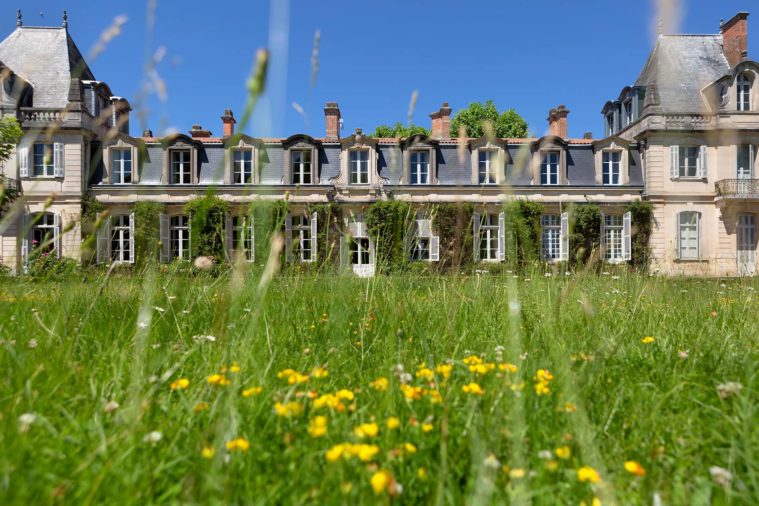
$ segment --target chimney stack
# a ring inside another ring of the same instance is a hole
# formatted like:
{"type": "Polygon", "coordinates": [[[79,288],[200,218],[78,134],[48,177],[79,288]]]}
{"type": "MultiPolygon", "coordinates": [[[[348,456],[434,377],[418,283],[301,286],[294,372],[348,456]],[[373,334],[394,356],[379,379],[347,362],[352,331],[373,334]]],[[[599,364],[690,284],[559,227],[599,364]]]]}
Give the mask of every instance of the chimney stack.
{"type": "Polygon", "coordinates": [[[211,132],[202,128],[202,126],[198,124],[194,124],[189,132],[192,138],[207,138],[211,136],[211,132]]]}
{"type": "Polygon", "coordinates": [[[326,122],[326,138],[331,139],[339,139],[341,126],[341,114],[337,102],[327,102],[324,110],[326,122]]]}
{"type": "Polygon", "coordinates": [[[726,22],[721,24],[720,29],[723,39],[723,50],[730,66],[734,67],[741,61],[743,52],[747,51],[747,22],[748,12],[739,12],[732,18],[726,22]]]}
{"type": "Polygon", "coordinates": [[[549,134],[560,137],[563,139],[567,139],[567,117],[570,111],[563,104],[555,108],[550,110],[548,119],[549,125],[549,134]]]}
{"type": "Polygon", "coordinates": [[[151,138],[153,137],[153,133],[152,130],[148,129],[144,129],[142,133],[142,137],[146,137],[151,138]]]}
{"type": "Polygon", "coordinates": [[[452,110],[449,106],[448,102],[443,102],[439,111],[429,114],[432,121],[432,131],[431,136],[435,139],[448,139],[452,136],[450,130],[451,124],[450,115],[452,110]]]}
{"type": "Polygon", "coordinates": [[[226,108],[223,115],[221,117],[223,124],[223,138],[228,138],[234,136],[234,126],[236,121],[230,108],[226,108]]]}

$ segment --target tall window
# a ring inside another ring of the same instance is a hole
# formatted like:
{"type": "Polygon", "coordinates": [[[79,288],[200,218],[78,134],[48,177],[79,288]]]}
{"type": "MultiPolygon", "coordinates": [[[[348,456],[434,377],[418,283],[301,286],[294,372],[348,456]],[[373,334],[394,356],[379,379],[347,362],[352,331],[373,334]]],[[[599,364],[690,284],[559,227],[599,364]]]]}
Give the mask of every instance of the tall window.
{"type": "Polygon", "coordinates": [[[299,185],[312,184],[312,150],[293,150],[291,154],[292,172],[292,178],[293,184],[299,185]]]}
{"type": "Polygon", "coordinates": [[[497,184],[495,167],[494,152],[490,150],[479,150],[479,184],[497,184]]]}
{"type": "Polygon", "coordinates": [[[367,150],[356,150],[350,151],[349,162],[350,184],[369,184],[369,171],[368,167],[369,153],[367,150]]]}
{"type": "Polygon", "coordinates": [[[132,150],[128,148],[126,149],[111,149],[111,169],[113,177],[112,182],[116,184],[124,184],[132,182],[132,150]]]}
{"type": "Polygon", "coordinates": [[[749,111],[752,109],[751,98],[751,81],[749,77],[742,73],[737,80],[737,111],[749,111]]]}
{"type": "Polygon", "coordinates": [[[131,254],[130,223],[130,215],[120,215],[111,217],[111,260],[114,262],[130,262],[131,254]]]}
{"type": "Polygon", "coordinates": [[[608,113],[606,116],[606,130],[607,136],[613,134],[614,132],[614,117],[613,113],[608,113]]]}
{"type": "Polygon", "coordinates": [[[298,261],[305,262],[310,262],[314,261],[314,243],[312,235],[311,217],[304,215],[292,215],[292,244],[295,250],[294,253],[298,261]]]}
{"type": "Polygon", "coordinates": [[[737,168],[737,179],[753,179],[753,161],[754,151],[753,146],[749,145],[738,145],[737,168]]]}
{"type": "Polygon", "coordinates": [[[545,215],[541,217],[541,250],[543,259],[550,261],[553,260],[560,260],[561,254],[561,217],[558,215],[545,215]]]}
{"type": "Polygon", "coordinates": [[[691,146],[680,146],[679,151],[679,177],[697,177],[698,171],[699,148],[691,146]]]}
{"type": "Polygon", "coordinates": [[[55,175],[54,162],[54,143],[35,143],[33,147],[33,167],[34,171],[33,173],[35,177],[52,177],[55,175]]]}
{"type": "Polygon", "coordinates": [[[688,211],[678,213],[678,232],[677,237],[678,258],[683,259],[700,259],[700,213],[688,211]]]}
{"type": "Polygon", "coordinates": [[[429,184],[429,153],[426,151],[412,151],[410,155],[410,180],[411,184],[429,184]]]}
{"type": "Polygon", "coordinates": [[[57,233],[56,228],[57,226],[54,213],[45,213],[40,215],[36,215],[32,228],[32,243],[31,245],[35,252],[44,255],[50,254],[54,253],[57,245],[55,240],[57,233]]]}
{"type": "Polygon", "coordinates": [[[251,218],[244,216],[234,216],[232,219],[232,248],[234,252],[241,252],[247,260],[253,260],[253,238],[249,220],[251,218]]]}
{"type": "Polygon", "coordinates": [[[248,184],[253,183],[253,151],[250,149],[233,150],[233,160],[234,184],[248,184]]]}
{"type": "Polygon", "coordinates": [[[369,238],[353,238],[350,245],[351,261],[353,266],[361,266],[370,265],[370,261],[369,238]]]}
{"type": "Polygon", "coordinates": [[[176,184],[180,185],[185,184],[191,184],[191,154],[190,150],[171,150],[171,184],[176,184]]]}
{"type": "Polygon", "coordinates": [[[624,234],[623,217],[620,215],[618,216],[604,215],[605,243],[606,250],[604,255],[607,261],[620,261],[624,259],[623,248],[623,232],[624,234]]]}
{"type": "Polygon", "coordinates": [[[542,153],[541,168],[541,185],[559,185],[559,161],[560,157],[558,151],[550,151],[542,153]]]}
{"type": "Polygon", "coordinates": [[[603,151],[603,185],[619,185],[621,182],[621,151],[603,151]]]}
{"type": "Polygon", "coordinates": [[[625,102],[624,102],[623,106],[624,110],[625,126],[627,126],[631,124],[633,120],[633,111],[632,102],[633,101],[629,100],[625,102]]]}
{"type": "Polygon", "coordinates": [[[497,214],[484,214],[480,227],[479,250],[479,256],[480,260],[489,261],[495,261],[499,260],[498,251],[499,217],[497,214]]]}
{"type": "Polygon", "coordinates": [[[411,253],[411,259],[417,261],[426,261],[430,260],[430,237],[415,237],[414,244],[411,253]]]}
{"type": "Polygon", "coordinates": [[[185,259],[189,258],[190,240],[190,234],[189,221],[187,216],[182,215],[178,216],[172,216],[170,219],[170,259],[185,259]]]}

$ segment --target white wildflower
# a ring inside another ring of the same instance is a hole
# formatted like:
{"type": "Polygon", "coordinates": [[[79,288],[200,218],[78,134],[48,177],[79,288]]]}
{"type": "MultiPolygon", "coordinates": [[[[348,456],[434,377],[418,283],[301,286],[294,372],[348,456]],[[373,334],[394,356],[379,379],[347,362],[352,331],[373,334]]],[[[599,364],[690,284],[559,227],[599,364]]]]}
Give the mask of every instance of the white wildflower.
{"type": "Polygon", "coordinates": [[[215,342],[217,338],[211,335],[194,335],[192,339],[197,342],[215,342]]]}
{"type": "Polygon", "coordinates": [[[19,431],[23,433],[30,431],[31,426],[36,420],[36,415],[32,413],[25,413],[20,416],[18,420],[19,424],[19,431]]]}
{"type": "Polygon", "coordinates": [[[119,403],[114,400],[110,400],[104,405],[103,410],[106,413],[111,413],[115,411],[120,407],[119,403]]]}
{"type": "Polygon", "coordinates": [[[153,308],[154,310],[159,312],[160,313],[165,313],[166,310],[165,309],[158,306],[154,306],[153,308]]]}
{"type": "Polygon", "coordinates": [[[201,270],[210,270],[213,266],[213,258],[206,256],[200,256],[195,259],[194,263],[194,267],[201,270]]]}
{"type": "Polygon", "coordinates": [[[496,470],[501,468],[501,464],[494,454],[490,454],[489,456],[484,459],[483,464],[487,468],[496,470]]]}
{"type": "Polygon", "coordinates": [[[725,399],[738,394],[742,388],[742,384],[737,382],[726,382],[717,386],[717,390],[720,398],[725,399]]]}
{"type": "Polygon", "coordinates": [[[159,442],[162,438],[163,436],[161,432],[159,431],[152,431],[150,432],[144,436],[143,441],[148,443],[155,444],[159,442]]]}
{"type": "Polygon", "coordinates": [[[711,466],[709,469],[710,474],[714,482],[718,485],[724,487],[728,487],[733,477],[732,473],[728,470],[724,468],[717,466],[711,466]]]}
{"type": "Polygon", "coordinates": [[[539,452],[538,453],[538,457],[541,459],[545,460],[549,460],[553,458],[553,454],[552,451],[548,450],[543,450],[539,452]]]}
{"type": "Polygon", "coordinates": [[[32,338],[27,343],[27,347],[30,349],[35,349],[38,345],[38,343],[36,339],[32,338]]]}

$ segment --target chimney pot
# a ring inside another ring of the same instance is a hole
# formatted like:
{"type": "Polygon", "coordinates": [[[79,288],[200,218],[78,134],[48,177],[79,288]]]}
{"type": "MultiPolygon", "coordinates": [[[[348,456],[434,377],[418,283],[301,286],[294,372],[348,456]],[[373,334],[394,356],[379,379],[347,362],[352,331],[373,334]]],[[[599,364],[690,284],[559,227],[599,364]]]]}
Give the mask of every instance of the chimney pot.
{"type": "Polygon", "coordinates": [[[236,122],[232,112],[231,108],[226,108],[221,118],[223,125],[223,138],[228,138],[234,136],[234,126],[236,122]]]}
{"type": "Polygon", "coordinates": [[[144,129],[142,133],[142,137],[153,137],[153,133],[152,130],[148,129],[144,129]]]}
{"type": "Polygon", "coordinates": [[[564,139],[567,138],[567,117],[570,111],[563,104],[550,110],[548,118],[549,126],[549,134],[560,137],[564,139]]]}
{"type": "Polygon", "coordinates": [[[207,138],[211,136],[211,131],[203,129],[200,124],[193,124],[190,133],[191,137],[196,138],[207,138]]]}
{"type": "Polygon", "coordinates": [[[432,121],[431,136],[435,139],[448,139],[451,137],[450,132],[450,126],[451,122],[450,117],[452,110],[447,102],[443,102],[440,109],[436,112],[429,115],[432,121]]]}
{"type": "Polygon", "coordinates": [[[735,67],[741,60],[745,51],[747,51],[747,22],[748,12],[739,12],[732,18],[721,25],[720,30],[723,37],[723,51],[727,60],[731,67],[735,67]]]}
{"type": "Polygon", "coordinates": [[[331,139],[339,139],[342,125],[342,120],[340,110],[338,104],[335,102],[327,102],[324,109],[326,124],[326,138],[331,139]]]}

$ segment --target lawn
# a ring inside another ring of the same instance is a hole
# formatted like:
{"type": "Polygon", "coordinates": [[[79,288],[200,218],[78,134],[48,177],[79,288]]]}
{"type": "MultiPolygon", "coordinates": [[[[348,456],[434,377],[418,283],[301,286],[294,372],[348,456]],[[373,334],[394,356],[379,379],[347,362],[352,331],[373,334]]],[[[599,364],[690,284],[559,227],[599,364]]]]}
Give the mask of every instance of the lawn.
{"type": "Polygon", "coordinates": [[[255,275],[223,275],[218,278],[147,274],[144,278],[110,276],[67,281],[0,280],[0,504],[298,503],[577,504],[716,504],[759,503],[759,376],[759,282],[740,280],[670,280],[634,275],[583,276],[379,277],[369,280],[335,276],[279,276],[266,285],[255,275]]]}

